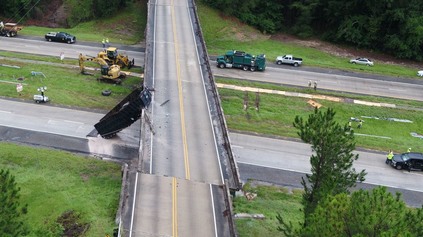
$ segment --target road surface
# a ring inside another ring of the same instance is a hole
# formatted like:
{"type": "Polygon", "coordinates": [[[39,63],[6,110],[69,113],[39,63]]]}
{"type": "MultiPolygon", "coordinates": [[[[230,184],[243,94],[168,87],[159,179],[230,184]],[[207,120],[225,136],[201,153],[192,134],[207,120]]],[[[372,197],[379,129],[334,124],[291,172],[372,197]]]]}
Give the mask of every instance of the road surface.
{"type": "MultiPolygon", "coordinates": [[[[312,69],[304,67],[296,68],[285,65],[280,66],[272,65],[271,61],[267,62],[269,65],[264,72],[246,72],[236,69],[220,69],[216,67],[214,61],[210,61],[212,67],[212,71],[215,76],[243,79],[287,85],[304,87],[308,87],[308,81],[317,81],[319,89],[379,96],[423,101],[423,80],[386,77],[374,75],[364,75],[357,73],[347,73],[336,70],[312,69]]],[[[64,52],[66,58],[78,59],[79,52],[90,56],[94,56],[102,50],[101,46],[93,43],[79,42],[69,45],[61,43],[47,42],[42,39],[26,38],[21,38],[12,38],[0,37],[0,50],[28,53],[43,55],[48,55],[59,58],[61,52],[64,52]]],[[[130,58],[134,58],[136,67],[144,65],[144,54],[140,46],[125,46],[115,45],[119,48],[122,48],[121,53],[127,54],[130,58]]],[[[165,66],[174,64],[174,59],[167,55],[168,61],[165,66]]]]}
{"type": "MultiPolygon", "coordinates": [[[[100,137],[85,137],[94,129],[93,125],[104,115],[100,113],[21,102],[13,100],[0,99],[0,128],[1,140],[6,141],[37,145],[108,158],[119,159],[132,159],[138,151],[139,142],[131,137],[139,133],[139,124],[130,126],[121,132],[114,138],[110,140],[105,140],[100,137]]],[[[311,153],[310,147],[302,142],[261,137],[235,133],[230,134],[233,149],[241,172],[241,178],[245,181],[252,179],[275,184],[300,188],[301,177],[310,172],[310,166],[308,159],[311,153]]],[[[365,169],[368,174],[364,185],[358,187],[368,188],[377,185],[387,186],[392,190],[401,192],[405,201],[412,206],[420,207],[423,203],[423,172],[415,171],[410,172],[395,170],[384,163],[386,154],[362,150],[356,150],[360,157],[353,165],[358,169],[365,169]]],[[[167,182],[167,189],[173,185],[173,178],[165,178],[163,182],[167,182]]],[[[200,183],[195,182],[194,187],[201,186],[201,190],[206,188],[200,183]]],[[[212,195],[211,191],[204,195],[212,195]]],[[[140,179],[144,182],[143,175],[140,179]]],[[[218,190],[213,191],[219,194],[218,190]]],[[[180,182],[177,178],[176,183],[180,182]]]]}

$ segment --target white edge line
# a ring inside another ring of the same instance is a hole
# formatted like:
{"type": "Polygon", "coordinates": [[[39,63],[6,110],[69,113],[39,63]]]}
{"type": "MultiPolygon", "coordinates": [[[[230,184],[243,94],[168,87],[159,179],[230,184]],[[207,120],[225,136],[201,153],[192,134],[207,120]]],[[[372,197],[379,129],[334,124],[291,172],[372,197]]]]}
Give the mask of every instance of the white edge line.
{"type": "Polygon", "coordinates": [[[138,171],[136,174],[135,184],[135,188],[133,204],[132,209],[131,218],[131,222],[129,236],[130,237],[132,236],[133,228],[134,218],[134,214],[136,199],[137,189],[138,175],[138,171]]]}
{"type": "Polygon", "coordinates": [[[218,237],[217,232],[217,225],[216,216],[214,203],[213,192],[212,188],[212,184],[209,184],[210,190],[211,200],[213,215],[214,224],[215,232],[215,236],[218,237]]]}
{"type": "MultiPolygon", "coordinates": [[[[157,23],[157,1],[156,4],[154,11],[154,18],[153,37],[153,48],[152,52],[153,60],[152,78],[152,82],[153,90],[155,87],[155,52],[156,50],[155,45],[156,39],[156,34],[155,27],[157,23]]],[[[150,138],[151,136],[150,143],[150,162],[149,173],[152,174],[153,166],[153,139],[154,135],[152,129],[150,129],[150,138]]],[[[151,114],[150,118],[151,120],[151,124],[154,124],[154,105],[155,93],[152,93],[151,114]]]]}

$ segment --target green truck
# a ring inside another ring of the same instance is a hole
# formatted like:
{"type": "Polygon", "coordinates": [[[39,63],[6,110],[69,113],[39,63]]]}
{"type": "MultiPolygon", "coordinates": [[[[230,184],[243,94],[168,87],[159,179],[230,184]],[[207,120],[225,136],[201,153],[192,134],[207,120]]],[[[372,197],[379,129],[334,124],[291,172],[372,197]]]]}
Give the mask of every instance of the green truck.
{"type": "Polygon", "coordinates": [[[249,70],[252,71],[264,71],[266,66],[266,59],[264,54],[261,54],[256,56],[246,53],[242,51],[238,51],[234,50],[235,51],[228,51],[225,55],[219,56],[217,58],[217,67],[222,68],[241,68],[245,71],[249,70]]]}

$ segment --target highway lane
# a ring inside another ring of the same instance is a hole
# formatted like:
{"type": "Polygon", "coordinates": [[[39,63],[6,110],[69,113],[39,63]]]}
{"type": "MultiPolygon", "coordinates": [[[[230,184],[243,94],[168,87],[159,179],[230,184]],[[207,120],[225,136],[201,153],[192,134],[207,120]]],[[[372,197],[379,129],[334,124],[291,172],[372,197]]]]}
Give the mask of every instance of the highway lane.
{"type": "Polygon", "coordinates": [[[99,136],[87,136],[95,130],[94,126],[104,115],[104,113],[51,106],[32,102],[28,103],[15,100],[0,99],[0,126],[4,127],[4,132],[1,139],[11,140],[15,139],[23,143],[36,144],[49,147],[50,144],[56,148],[72,151],[75,150],[83,153],[110,158],[121,159],[134,159],[133,155],[138,153],[140,126],[140,121],[133,124],[128,128],[120,132],[115,138],[107,140],[103,139],[99,136]],[[71,140],[68,145],[60,141],[62,137],[69,137],[71,140]],[[46,134],[53,139],[46,138],[39,134],[46,134]],[[58,141],[53,141],[55,137],[58,141]],[[16,130],[20,131],[15,133],[16,130]]]}
{"type": "Polygon", "coordinates": [[[230,236],[228,223],[221,210],[225,209],[225,193],[220,185],[224,184],[220,163],[213,131],[210,114],[197,51],[189,9],[189,1],[159,0],[151,3],[154,7],[154,23],[154,37],[152,41],[152,48],[154,60],[152,77],[146,77],[147,83],[152,83],[154,90],[151,106],[145,112],[153,125],[150,138],[150,144],[143,146],[143,154],[150,154],[148,174],[139,174],[132,223],[130,230],[130,236],[215,236],[230,236]]]}
{"type": "MultiPolygon", "coordinates": [[[[311,172],[311,167],[309,159],[312,153],[310,146],[302,142],[276,139],[271,138],[254,136],[236,133],[230,134],[233,149],[238,163],[255,166],[271,168],[275,169],[300,173],[304,174],[311,172]]],[[[423,172],[419,171],[414,171],[410,172],[403,170],[397,170],[385,164],[386,154],[378,152],[372,152],[360,150],[354,152],[359,155],[359,159],[355,161],[353,166],[357,171],[364,170],[367,172],[366,179],[364,183],[374,185],[380,185],[396,189],[418,192],[423,195],[423,184],[421,181],[423,178],[423,172]]],[[[420,203],[423,205],[423,198],[420,203]]]]}
{"type": "MultiPolygon", "coordinates": [[[[317,81],[317,88],[320,89],[336,91],[379,96],[412,100],[423,101],[423,83],[409,83],[410,80],[405,81],[400,79],[392,80],[374,79],[366,77],[341,75],[336,73],[323,73],[288,69],[283,66],[277,67],[267,67],[264,72],[252,72],[233,69],[221,69],[213,66],[213,72],[215,76],[265,82],[304,87],[308,87],[308,81],[317,81]]],[[[211,65],[215,65],[214,61],[211,65]]]]}
{"type": "MultiPolygon", "coordinates": [[[[117,138],[106,140],[100,137],[96,138],[85,137],[92,131],[93,125],[104,115],[100,113],[29,103],[13,100],[0,99],[0,140],[22,143],[26,143],[51,147],[58,149],[71,149],[76,152],[120,159],[132,159],[139,144],[134,137],[139,131],[139,124],[127,128],[118,134],[117,138]],[[33,137],[37,139],[27,140],[36,133],[43,133],[33,137]],[[88,145],[90,142],[97,145],[88,145]],[[20,127],[23,131],[17,131],[20,127]]],[[[311,151],[309,146],[301,142],[246,135],[237,133],[230,133],[232,145],[244,181],[251,178],[287,186],[300,187],[301,175],[310,172],[310,165],[308,161],[311,151]]],[[[366,169],[367,174],[365,184],[380,185],[389,187],[403,193],[405,201],[412,200],[412,206],[421,206],[423,202],[423,185],[421,181],[423,177],[423,172],[415,171],[399,171],[385,165],[385,153],[357,150],[360,157],[354,164],[357,169],[366,169]]]]}
{"type": "MultiPolygon", "coordinates": [[[[212,71],[215,76],[243,79],[295,86],[307,87],[309,80],[318,81],[318,89],[338,91],[387,97],[408,99],[412,100],[423,101],[423,84],[422,80],[415,80],[399,78],[387,78],[375,75],[361,75],[358,73],[347,73],[334,70],[324,70],[325,72],[316,72],[312,70],[291,67],[284,65],[280,66],[274,65],[269,59],[268,66],[264,72],[246,72],[236,69],[220,69],[215,66],[215,62],[211,60],[212,71]]],[[[61,43],[47,42],[41,39],[37,40],[22,38],[16,38],[0,37],[0,50],[28,53],[53,56],[59,58],[60,53],[64,52],[66,58],[76,59],[80,52],[87,55],[94,56],[103,49],[98,44],[83,42],[79,42],[70,45],[61,43]]],[[[143,49],[139,46],[131,46],[115,45],[119,48],[124,48],[119,52],[127,54],[131,58],[135,58],[135,64],[139,66],[144,65],[144,56],[143,49]]],[[[169,59],[165,66],[172,66],[174,60],[169,59]]],[[[165,47],[164,45],[159,47],[165,47]]]]}
{"type": "MultiPolygon", "coordinates": [[[[48,42],[41,38],[35,39],[33,37],[29,38],[20,37],[19,36],[11,38],[5,37],[0,37],[0,50],[23,53],[28,53],[56,57],[59,59],[62,51],[65,55],[65,59],[77,59],[80,53],[89,56],[95,56],[103,49],[100,44],[96,44],[85,42],[80,42],[78,41],[74,44],[70,44],[55,42],[48,42]]],[[[117,47],[119,53],[127,55],[130,59],[134,58],[136,67],[144,65],[144,55],[140,46],[125,46],[117,44],[114,46],[112,41],[112,46],[117,47]]]]}

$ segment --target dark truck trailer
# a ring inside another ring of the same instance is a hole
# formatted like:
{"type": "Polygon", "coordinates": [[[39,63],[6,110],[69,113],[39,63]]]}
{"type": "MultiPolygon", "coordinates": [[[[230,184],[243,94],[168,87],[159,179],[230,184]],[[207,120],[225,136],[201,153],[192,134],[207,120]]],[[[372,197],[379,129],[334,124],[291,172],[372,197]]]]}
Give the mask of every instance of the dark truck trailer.
{"type": "Polygon", "coordinates": [[[22,30],[23,27],[18,25],[17,23],[6,23],[4,24],[1,20],[0,23],[0,36],[3,36],[12,37],[16,36],[19,31],[22,30]]]}
{"type": "Polygon", "coordinates": [[[142,89],[140,88],[135,90],[124,99],[117,105],[108,113],[96,124],[94,126],[98,132],[102,137],[107,139],[112,137],[125,128],[131,125],[139,119],[141,115],[142,109],[147,107],[151,102],[151,91],[147,88],[142,89]]]}

